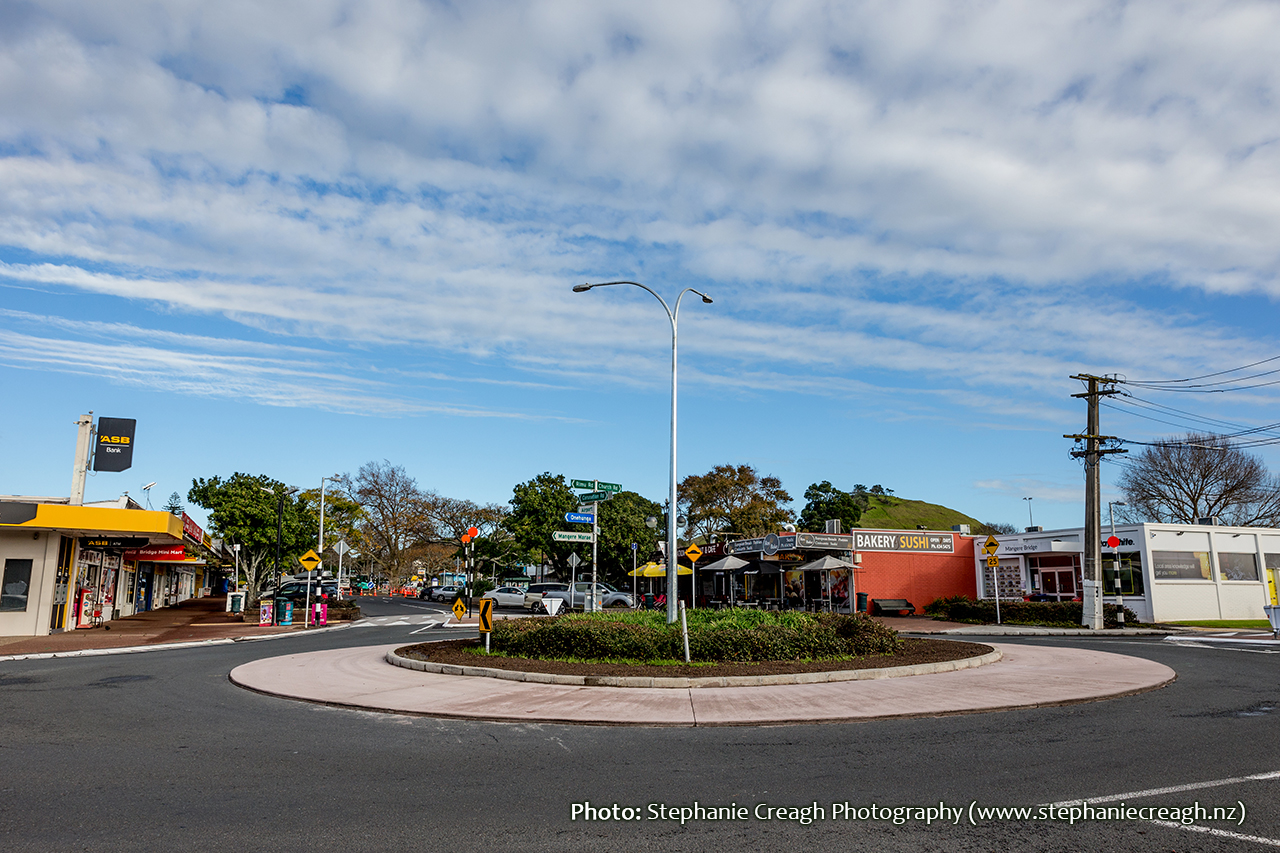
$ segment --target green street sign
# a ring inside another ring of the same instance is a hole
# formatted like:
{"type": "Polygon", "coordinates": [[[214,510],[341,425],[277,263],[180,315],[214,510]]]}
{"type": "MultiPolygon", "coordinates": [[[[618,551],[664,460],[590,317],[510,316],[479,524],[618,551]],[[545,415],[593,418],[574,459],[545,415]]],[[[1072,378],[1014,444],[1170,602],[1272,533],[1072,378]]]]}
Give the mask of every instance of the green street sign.
{"type": "Polygon", "coordinates": [[[578,489],[597,489],[596,481],[592,480],[582,480],[574,479],[570,481],[571,488],[578,489]]]}
{"type": "Polygon", "coordinates": [[[601,491],[614,492],[619,492],[623,489],[620,484],[618,484],[599,482],[598,487],[601,491]]]}
{"type": "Polygon", "coordinates": [[[590,503],[609,500],[612,496],[612,492],[602,491],[581,494],[576,498],[581,502],[586,503],[590,503]]]}

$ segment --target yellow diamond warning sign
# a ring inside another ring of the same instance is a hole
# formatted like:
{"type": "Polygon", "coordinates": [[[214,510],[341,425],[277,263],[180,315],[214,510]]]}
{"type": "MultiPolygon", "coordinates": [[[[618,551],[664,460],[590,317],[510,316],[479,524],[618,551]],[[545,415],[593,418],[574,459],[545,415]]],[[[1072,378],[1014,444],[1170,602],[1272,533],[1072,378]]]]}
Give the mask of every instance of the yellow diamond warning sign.
{"type": "Polygon", "coordinates": [[[298,558],[300,564],[309,571],[313,570],[321,561],[320,557],[316,554],[314,550],[310,550],[298,558]]]}
{"type": "Polygon", "coordinates": [[[460,598],[453,603],[452,610],[457,619],[462,619],[466,613],[467,607],[460,598]]]}
{"type": "Polygon", "coordinates": [[[982,549],[985,554],[991,555],[996,553],[999,548],[999,542],[993,535],[989,535],[985,541],[982,549]]]}
{"type": "Polygon", "coordinates": [[[684,553],[692,562],[696,562],[701,557],[703,552],[701,550],[696,544],[690,544],[684,553]]]}

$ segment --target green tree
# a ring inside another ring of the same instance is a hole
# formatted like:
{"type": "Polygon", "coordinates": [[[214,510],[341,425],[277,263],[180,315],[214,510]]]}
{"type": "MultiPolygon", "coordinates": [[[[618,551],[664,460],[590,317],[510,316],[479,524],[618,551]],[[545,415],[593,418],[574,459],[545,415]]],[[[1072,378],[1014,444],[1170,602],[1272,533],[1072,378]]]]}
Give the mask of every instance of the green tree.
{"type": "Polygon", "coordinates": [[[680,483],[677,497],[679,510],[687,517],[687,525],[691,536],[707,538],[715,532],[730,532],[749,537],[775,532],[781,524],[794,520],[794,513],[783,505],[791,502],[792,498],[783,488],[780,480],[772,476],[761,477],[753,466],[744,465],[718,465],[705,475],[690,475],[680,483]]]}
{"type": "Polygon", "coordinates": [[[165,505],[163,505],[162,509],[176,516],[181,517],[185,510],[185,507],[182,502],[181,497],[178,492],[174,491],[169,497],[165,505]]]}
{"type": "MultiPolygon", "coordinates": [[[[663,518],[663,506],[631,491],[623,491],[599,505],[599,518],[600,536],[598,544],[599,571],[603,579],[626,591],[632,588],[628,574],[632,568],[632,542],[637,544],[637,563],[642,564],[653,558],[657,549],[656,541],[664,535],[665,527],[650,528],[644,523],[647,517],[663,518]]],[[[588,529],[584,524],[581,529],[588,529]]]]}
{"type": "Polygon", "coordinates": [[[510,514],[503,524],[514,540],[514,544],[528,554],[546,558],[557,576],[568,577],[570,570],[567,560],[570,554],[582,547],[575,543],[554,542],[553,533],[565,528],[564,514],[575,510],[578,504],[575,494],[569,487],[563,475],[553,475],[547,472],[514,487],[510,514]]]}
{"type": "Polygon", "coordinates": [[[207,479],[195,478],[187,497],[190,502],[207,510],[211,535],[219,536],[227,542],[240,545],[239,565],[249,591],[249,605],[255,604],[262,590],[273,580],[279,497],[285,495],[281,543],[281,572],[289,572],[295,564],[295,559],[314,544],[314,510],[304,496],[289,496],[285,485],[264,475],[251,475],[237,472],[225,479],[217,476],[207,479]]]}
{"type": "Polygon", "coordinates": [[[804,493],[805,505],[801,512],[798,525],[802,530],[812,532],[822,532],[825,528],[825,521],[833,519],[839,519],[844,530],[850,530],[856,527],[861,516],[867,505],[866,492],[856,493],[843,491],[834,487],[830,482],[825,480],[820,483],[811,484],[804,493]]]}

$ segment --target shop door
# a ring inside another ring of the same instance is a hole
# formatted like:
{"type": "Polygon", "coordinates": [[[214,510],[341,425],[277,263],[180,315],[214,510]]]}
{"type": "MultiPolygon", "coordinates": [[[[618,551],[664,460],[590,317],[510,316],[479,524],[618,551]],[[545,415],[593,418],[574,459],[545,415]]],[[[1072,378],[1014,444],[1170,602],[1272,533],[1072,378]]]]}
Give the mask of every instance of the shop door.
{"type": "Polygon", "coordinates": [[[1048,569],[1041,569],[1040,571],[1043,593],[1058,601],[1069,601],[1076,597],[1074,569],[1064,569],[1060,570],[1048,569]]]}

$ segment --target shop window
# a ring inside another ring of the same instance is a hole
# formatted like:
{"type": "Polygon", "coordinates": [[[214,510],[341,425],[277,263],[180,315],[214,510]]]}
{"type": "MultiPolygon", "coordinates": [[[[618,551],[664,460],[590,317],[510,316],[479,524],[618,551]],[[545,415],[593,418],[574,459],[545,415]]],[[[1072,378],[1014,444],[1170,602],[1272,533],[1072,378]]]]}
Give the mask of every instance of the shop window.
{"type": "Polygon", "coordinates": [[[1212,580],[1209,552],[1188,552],[1152,551],[1152,576],[1158,579],[1212,580]]]}
{"type": "Polygon", "coordinates": [[[1141,552],[1120,552],[1119,557],[1118,579],[1114,554],[1103,553],[1103,562],[1105,593],[1114,595],[1117,591],[1117,579],[1119,583],[1119,594],[1129,596],[1141,596],[1145,594],[1145,587],[1141,567],[1141,552]]]}
{"type": "Polygon", "coordinates": [[[9,612],[21,612],[27,609],[30,584],[33,563],[32,559],[5,559],[3,576],[0,580],[0,611],[9,612]]]}
{"type": "Polygon", "coordinates": [[[1250,553],[1223,553],[1219,552],[1218,559],[1220,578],[1226,581],[1259,581],[1259,575],[1256,554],[1250,553]]]}

